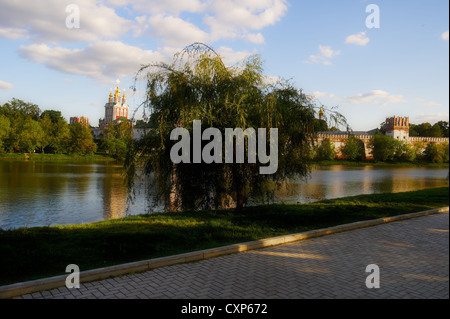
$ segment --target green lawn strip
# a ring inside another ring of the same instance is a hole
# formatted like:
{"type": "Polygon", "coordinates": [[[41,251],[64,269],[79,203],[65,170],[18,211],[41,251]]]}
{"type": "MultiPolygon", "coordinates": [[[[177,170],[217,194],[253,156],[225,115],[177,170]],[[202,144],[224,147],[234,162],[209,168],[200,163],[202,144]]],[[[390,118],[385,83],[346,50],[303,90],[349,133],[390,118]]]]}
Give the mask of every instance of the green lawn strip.
{"type": "Polygon", "coordinates": [[[432,209],[449,205],[449,187],[443,187],[403,193],[363,195],[330,200],[307,204],[278,204],[248,207],[239,212],[232,210],[189,212],[132,216],[95,223],[79,225],[23,228],[11,230],[0,230],[0,285],[8,284],[51,276],[65,274],[65,267],[70,264],[77,264],[82,271],[117,264],[165,256],[282,235],[354,222],[432,209]]]}

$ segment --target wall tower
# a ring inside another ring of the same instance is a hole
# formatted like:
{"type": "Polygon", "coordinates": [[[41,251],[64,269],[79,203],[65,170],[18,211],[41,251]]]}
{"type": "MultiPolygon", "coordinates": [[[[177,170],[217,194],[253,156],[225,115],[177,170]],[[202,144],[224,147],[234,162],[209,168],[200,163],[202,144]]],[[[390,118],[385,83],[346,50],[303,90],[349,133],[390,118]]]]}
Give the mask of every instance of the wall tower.
{"type": "Polygon", "coordinates": [[[385,123],[386,135],[390,136],[394,139],[396,139],[402,141],[408,142],[409,138],[409,117],[399,117],[393,116],[395,117],[391,117],[387,118],[385,123]]]}

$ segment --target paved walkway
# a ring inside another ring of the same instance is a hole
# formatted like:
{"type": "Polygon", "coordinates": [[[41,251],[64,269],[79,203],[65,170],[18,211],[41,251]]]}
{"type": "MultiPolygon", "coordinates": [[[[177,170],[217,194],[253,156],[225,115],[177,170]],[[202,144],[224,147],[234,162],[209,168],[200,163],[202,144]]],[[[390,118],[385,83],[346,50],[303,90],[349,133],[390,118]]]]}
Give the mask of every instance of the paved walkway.
{"type": "Polygon", "coordinates": [[[442,213],[423,217],[340,233],[279,246],[267,248],[219,257],[188,264],[182,264],[156,269],[143,273],[113,278],[96,282],[82,284],[80,289],[62,288],[25,295],[18,298],[118,298],[185,299],[285,299],[384,298],[422,298],[449,298],[449,213],[442,213]],[[366,278],[371,274],[365,272],[368,264],[377,264],[380,270],[380,289],[370,289],[366,288],[366,278]]]}

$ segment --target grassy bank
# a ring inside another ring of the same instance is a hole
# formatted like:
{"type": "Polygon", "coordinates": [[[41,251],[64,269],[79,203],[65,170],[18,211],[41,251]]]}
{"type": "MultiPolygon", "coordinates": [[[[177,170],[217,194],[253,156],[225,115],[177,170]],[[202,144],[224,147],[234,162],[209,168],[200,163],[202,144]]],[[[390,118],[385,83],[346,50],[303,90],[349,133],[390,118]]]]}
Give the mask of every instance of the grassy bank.
{"type": "Polygon", "coordinates": [[[330,161],[315,161],[310,164],[316,165],[320,165],[327,166],[334,165],[357,166],[369,166],[392,167],[427,167],[448,168],[450,163],[433,163],[424,161],[408,162],[377,162],[372,160],[362,161],[357,161],[335,160],[330,161]]]}
{"type": "Polygon", "coordinates": [[[16,154],[18,153],[8,154],[0,154],[0,159],[9,159],[22,160],[45,161],[54,161],[77,160],[93,160],[112,161],[116,159],[109,157],[105,154],[99,154],[101,153],[90,155],[81,155],[57,154],[53,154],[31,153],[33,154],[24,153],[16,154]]]}
{"type": "Polygon", "coordinates": [[[234,210],[190,212],[134,216],[90,224],[63,226],[24,228],[4,231],[0,229],[0,285],[62,274],[68,264],[77,264],[82,271],[94,268],[225,245],[353,222],[426,210],[449,205],[449,187],[444,187],[403,193],[364,195],[324,201],[315,203],[290,205],[282,204],[247,207],[237,214],[234,210]]]}

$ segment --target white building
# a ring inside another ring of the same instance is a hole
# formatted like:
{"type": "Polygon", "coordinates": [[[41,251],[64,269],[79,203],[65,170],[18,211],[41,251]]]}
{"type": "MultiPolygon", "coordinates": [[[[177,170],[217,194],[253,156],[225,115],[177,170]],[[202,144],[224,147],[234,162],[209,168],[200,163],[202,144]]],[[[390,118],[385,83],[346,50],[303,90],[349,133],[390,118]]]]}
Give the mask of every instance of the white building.
{"type": "MultiPolygon", "coordinates": [[[[118,120],[119,118],[123,118],[128,119],[129,113],[129,107],[126,101],[126,97],[124,92],[121,99],[121,94],[118,84],[113,95],[112,90],[111,90],[108,101],[105,105],[105,117],[101,126],[107,125],[109,122],[113,122],[118,120]]],[[[119,84],[119,81],[116,82],[119,84]]]]}

